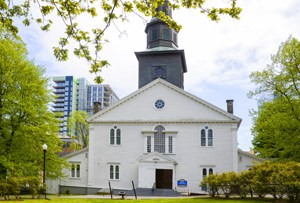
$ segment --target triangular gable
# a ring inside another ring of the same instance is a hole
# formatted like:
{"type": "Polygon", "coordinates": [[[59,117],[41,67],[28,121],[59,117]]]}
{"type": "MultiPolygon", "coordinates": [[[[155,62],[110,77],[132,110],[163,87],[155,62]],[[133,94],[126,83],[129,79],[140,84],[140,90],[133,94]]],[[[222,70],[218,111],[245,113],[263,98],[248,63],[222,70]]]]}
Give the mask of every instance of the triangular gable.
{"type": "Polygon", "coordinates": [[[263,162],[267,160],[266,159],[259,157],[251,153],[244,151],[240,149],[238,149],[238,155],[240,156],[244,156],[252,159],[259,162],[263,162]]]}
{"type": "Polygon", "coordinates": [[[106,108],[93,115],[89,118],[86,120],[91,123],[96,121],[97,118],[111,111],[121,105],[125,103],[142,93],[155,86],[156,85],[160,84],[165,86],[170,89],[189,98],[218,113],[221,114],[226,117],[230,120],[238,123],[238,126],[240,124],[241,120],[240,118],[210,103],[205,101],[186,91],[162,79],[159,78],[146,85],[129,95],[125,97],[117,102],[106,108]]]}
{"type": "Polygon", "coordinates": [[[171,163],[176,164],[177,162],[173,159],[162,154],[157,152],[153,152],[146,155],[143,155],[140,157],[138,159],[139,162],[149,162],[166,163],[171,163]]]}
{"type": "Polygon", "coordinates": [[[72,153],[70,153],[66,155],[62,156],[62,158],[67,158],[67,159],[75,156],[80,155],[83,153],[88,152],[88,147],[84,148],[80,150],[76,151],[72,153]]]}

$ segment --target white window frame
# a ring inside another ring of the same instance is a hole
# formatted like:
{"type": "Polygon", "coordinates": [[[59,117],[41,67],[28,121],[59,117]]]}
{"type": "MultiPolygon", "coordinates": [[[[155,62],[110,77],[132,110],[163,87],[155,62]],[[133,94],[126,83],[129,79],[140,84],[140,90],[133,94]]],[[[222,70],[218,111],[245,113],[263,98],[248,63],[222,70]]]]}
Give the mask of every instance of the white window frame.
{"type": "Polygon", "coordinates": [[[118,163],[108,163],[108,179],[111,180],[120,180],[120,164],[118,163]]]}
{"type": "Polygon", "coordinates": [[[109,145],[114,146],[120,146],[122,143],[122,133],[121,129],[117,126],[114,126],[110,128],[109,131],[109,145]],[[119,143],[117,143],[117,140],[119,136],[119,143]],[[112,135],[112,129],[113,131],[113,137],[112,135]],[[111,141],[112,139],[113,138],[113,142],[111,141]],[[119,131],[119,135],[118,133],[119,131]]]}
{"type": "MultiPolygon", "coordinates": [[[[202,180],[206,177],[208,176],[216,173],[216,167],[214,166],[200,166],[200,168],[201,176],[202,180]],[[204,169],[206,169],[206,175],[203,174],[204,169]],[[210,170],[212,170],[212,173],[210,173],[210,170]]],[[[204,186],[202,186],[201,189],[202,191],[206,191],[208,189],[204,186]]]]}
{"type": "Polygon", "coordinates": [[[201,128],[200,133],[200,142],[199,142],[201,147],[214,147],[214,131],[213,129],[208,127],[208,126],[203,127],[205,128],[201,128]],[[203,130],[205,133],[205,143],[206,144],[202,145],[202,134],[203,130]],[[211,143],[213,144],[209,145],[209,131],[213,132],[212,133],[211,143]]]}
{"type": "MultiPolygon", "coordinates": [[[[165,134],[165,152],[161,154],[175,154],[175,143],[176,139],[174,138],[177,136],[165,134]],[[172,139],[172,151],[170,152],[169,140],[172,139]]],[[[154,135],[152,135],[148,134],[144,136],[144,153],[150,153],[154,152],[154,135]],[[149,142],[147,141],[150,141],[150,146],[149,148],[149,142]],[[149,152],[148,150],[150,147],[150,150],[149,152]]]]}
{"type": "Polygon", "coordinates": [[[70,178],[80,178],[81,176],[81,163],[79,162],[70,162],[71,166],[70,171],[70,178]],[[77,167],[79,167],[79,175],[78,172],[77,167]],[[73,169],[73,165],[74,167],[74,172],[73,169]]]}

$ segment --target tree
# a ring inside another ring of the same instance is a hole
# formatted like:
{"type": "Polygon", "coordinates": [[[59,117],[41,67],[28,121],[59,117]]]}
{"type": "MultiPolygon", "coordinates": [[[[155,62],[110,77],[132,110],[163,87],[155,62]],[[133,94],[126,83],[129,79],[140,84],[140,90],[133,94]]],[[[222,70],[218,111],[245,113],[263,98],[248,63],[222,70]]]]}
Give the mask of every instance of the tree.
{"type": "Polygon", "coordinates": [[[45,142],[48,146],[46,158],[47,177],[54,178],[62,176],[62,169],[65,165],[65,160],[59,158],[57,154],[61,149],[60,144],[60,140],[58,137],[59,125],[58,121],[53,114],[48,109],[49,102],[53,99],[47,89],[48,80],[43,76],[43,69],[27,59],[27,52],[24,43],[18,38],[14,37],[0,27],[0,178],[36,176],[34,177],[39,177],[43,168],[43,151],[42,146],[45,142]]]}
{"type": "Polygon", "coordinates": [[[257,97],[260,104],[258,111],[253,111],[252,113],[254,124],[252,130],[254,137],[253,143],[254,149],[260,156],[273,158],[286,161],[291,160],[300,162],[300,148],[299,144],[300,140],[300,61],[300,43],[296,38],[289,37],[287,41],[281,44],[277,53],[271,57],[272,63],[263,70],[254,72],[250,76],[250,78],[253,83],[258,86],[255,90],[249,93],[249,97],[257,97]]]}
{"type": "Polygon", "coordinates": [[[83,148],[84,148],[88,147],[89,133],[89,125],[86,120],[89,116],[87,112],[83,111],[75,111],[71,113],[68,119],[68,127],[70,136],[75,138],[82,147],[83,148]]]}
{"type": "MultiPolygon", "coordinates": [[[[109,65],[108,61],[101,58],[100,53],[103,43],[107,41],[104,37],[105,32],[111,24],[116,25],[118,21],[128,21],[128,13],[134,13],[141,17],[144,16],[155,16],[164,21],[170,26],[178,31],[182,27],[163,12],[157,12],[157,8],[164,4],[165,0],[127,0],[123,1],[119,0],[80,0],[76,1],[66,0],[26,0],[17,2],[12,0],[0,0],[0,23],[12,32],[18,34],[18,27],[14,24],[15,17],[21,18],[24,25],[29,26],[34,21],[40,24],[43,31],[48,31],[54,22],[53,17],[56,14],[65,25],[65,34],[60,38],[59,45],[54,48],[54,54],[58,60],[63,61],[68,59],[69,46],[70,40],[75,40],[77,44],[73,51],[75,55],[81,58],[85,58],[90,64],[90,72],[98,74],[94,81],[101,83],[103,80],[99,74],[101,71],[102,67],[109,65]],[[92,22],[97,21],[97,25],[91,29],[83,29],[86,22],[92,22]],[[79,20],[83,17],[90,18],[83,22],[79,20]],[[98,15],[102,16],[97,19],[98,15]]],[[[229,0],[230,4],[225,0],[218,2],[218,5],[225,3],[219,8],[216,6],[207,6],[208,3],[204,0],[167,0],[170,9],[174,10],[182,8],[195,9],[208,16],[213,21],[220,21],[220,15],[227,15],[238,20],[241,9],[236,4],[237,0],[229,0]]]]}

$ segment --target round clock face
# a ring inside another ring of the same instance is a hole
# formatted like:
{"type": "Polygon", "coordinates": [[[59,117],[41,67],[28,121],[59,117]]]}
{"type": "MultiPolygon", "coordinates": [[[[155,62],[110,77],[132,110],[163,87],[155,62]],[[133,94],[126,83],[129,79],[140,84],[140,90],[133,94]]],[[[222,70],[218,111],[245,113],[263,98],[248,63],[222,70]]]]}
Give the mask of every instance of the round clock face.
{"type": "Polygon", "coordinates": [[[159,67],[155,69],[155,76],[159,78],[163,76],[164,72],[163,68],[161,67],[159,67]]]}
{"type": "Polygon", "coordinates": [[[166,103],[162,100],[160,99],[155,102],[155,106],[157,109],[161,109],[164,108],[165,104],[166,103]]]}

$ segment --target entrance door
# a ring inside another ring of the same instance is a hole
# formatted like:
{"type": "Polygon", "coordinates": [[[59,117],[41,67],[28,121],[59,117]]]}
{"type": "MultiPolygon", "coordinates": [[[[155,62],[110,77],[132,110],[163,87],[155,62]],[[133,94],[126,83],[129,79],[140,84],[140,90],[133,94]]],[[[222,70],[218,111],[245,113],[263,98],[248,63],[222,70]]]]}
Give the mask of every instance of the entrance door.
{"type": "Polygon", "coordinates": [[[172,169],[156,169],[156,188],[168,189],[172,189],[172,173],[173,175],[172,169]]]}

